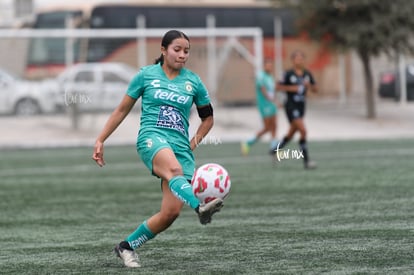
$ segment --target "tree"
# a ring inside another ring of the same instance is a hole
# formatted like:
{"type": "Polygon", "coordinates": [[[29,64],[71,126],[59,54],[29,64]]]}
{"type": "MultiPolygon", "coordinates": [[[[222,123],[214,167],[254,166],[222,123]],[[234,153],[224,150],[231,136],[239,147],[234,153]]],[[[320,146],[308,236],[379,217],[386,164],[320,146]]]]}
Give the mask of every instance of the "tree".
{"type": "Polygon", "coordinates": [[[310,38],[319,41],[331,48],[342,51],[351,50],[355,50],[361,60],[365,79],[366,96],[367,118],[376,118],[375,97],[372,73],[370,62],[371,58],[380,54],[384,53],[389,55],[396,54],[410,53],[414,52],[413,36],[414,32],[414,16],[411,14],[414,9],[414,1],[398,0],[342,0],[292,1],[286,1],[292,3],[298,8],[299,14],[299,29],[306,32],[310,38]]]}

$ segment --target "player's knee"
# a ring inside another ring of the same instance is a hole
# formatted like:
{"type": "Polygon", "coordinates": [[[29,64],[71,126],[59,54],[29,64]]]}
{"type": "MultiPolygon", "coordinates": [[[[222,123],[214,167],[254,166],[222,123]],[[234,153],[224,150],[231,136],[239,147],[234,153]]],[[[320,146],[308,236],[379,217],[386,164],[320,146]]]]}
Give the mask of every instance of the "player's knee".
{"type": "Polygon", "coordinates": [[[305,129],[301,129],[300,132],[301,139],[306,139],[307,134],[307,130],[305,129]]]}
{"type": "Polygon", "coordinates": [[[272,126],[273,126],[271,122],[272,121],[266,121],[266,123],[264,125],[265,130],[270,131],[272,130],[272,126]]]}
{"type": "Polygon", "coordinates": [[[183,171],[181,167],[179,166],[172,166],[170,167],[169,168],[169,172],[172,176],[173,177],[183,175],[183,171]]]}

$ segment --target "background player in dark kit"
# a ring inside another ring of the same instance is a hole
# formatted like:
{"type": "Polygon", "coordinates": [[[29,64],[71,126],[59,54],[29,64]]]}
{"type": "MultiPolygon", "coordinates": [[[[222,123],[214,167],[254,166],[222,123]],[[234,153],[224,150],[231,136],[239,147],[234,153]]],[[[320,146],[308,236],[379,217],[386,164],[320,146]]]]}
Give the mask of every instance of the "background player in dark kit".
{"type": "MultiPolygon", "coordinates": [[[[306,101],[306,97],[307,91],[317,92],[316,84],[313,76],[310,71],[306,69],[304,64],[305,56],[303,52],[296,50],[291,54],[291,59],[293,67],[290,70],[286,71],[283,79],[277,86],[277,90],[286,91],[285,111],[290,124],[289,130],[279,145],[279,149],[282,149],[293,137],[296,132],[300,132],[300,137],[299,146],[303,153],[304,165],[305,168],[316,168],[316,164],[309,159],[309,154],[307,144],[307,131],[304,120],[306,101]]],[[[277,148],[273,148],[275,153],[277,148]]]]}

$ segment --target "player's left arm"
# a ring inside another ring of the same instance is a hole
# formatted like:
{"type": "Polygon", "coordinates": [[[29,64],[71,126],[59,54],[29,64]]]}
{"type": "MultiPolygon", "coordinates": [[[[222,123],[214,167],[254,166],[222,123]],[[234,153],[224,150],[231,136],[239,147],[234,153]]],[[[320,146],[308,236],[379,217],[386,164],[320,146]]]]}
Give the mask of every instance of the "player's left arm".
{"type": "Polygon", "coordinates": [[[210,103],[209,104],[202,106],[198,106],[197,109],[201,122],[195,134],[191,140],[190,142],[190,146],[192,151],[200,144],[204,138],[209,132],[213,126],[214,124],[213,109],[210,103]]]}

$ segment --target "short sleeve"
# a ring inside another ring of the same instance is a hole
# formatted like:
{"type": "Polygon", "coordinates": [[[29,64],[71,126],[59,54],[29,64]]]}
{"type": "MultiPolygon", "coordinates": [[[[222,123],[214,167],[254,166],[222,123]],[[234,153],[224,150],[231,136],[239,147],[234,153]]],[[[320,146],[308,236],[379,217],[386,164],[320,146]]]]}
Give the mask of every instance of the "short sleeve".
{"type": "Polygon", "coordinates": [[[282,80],[282,84],[284,85],[288,85],[292,84],[290,82],[290,72],[288,71],[286,72],[285,72],[282,80]]]}
{"type": "Polygon", "coordinates": [[[210,102],[210,97],[207,89],[199,77],[197,77],[197,84],[194,99],[196,106],[201,106],[208,105],[210,102]]]}
{"type": "Polygon", "coordinates": [[[142,68],[134,77],[129,84],[129,86],[126,93],[128,95],[132,98],[137,99],[141,96],[144,90],[144,78],[145,72],[142,68]]]}
{"type": "Polygon", "coordinates": [[[263,75],[264,76],[262,72],[258,72],[260,73],[257,73],[256,78],[256,86],[260,88],[260,87],[264,86],[264,79],[263,75]]]}

